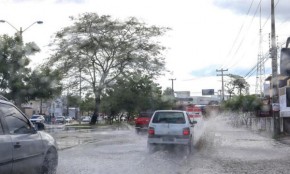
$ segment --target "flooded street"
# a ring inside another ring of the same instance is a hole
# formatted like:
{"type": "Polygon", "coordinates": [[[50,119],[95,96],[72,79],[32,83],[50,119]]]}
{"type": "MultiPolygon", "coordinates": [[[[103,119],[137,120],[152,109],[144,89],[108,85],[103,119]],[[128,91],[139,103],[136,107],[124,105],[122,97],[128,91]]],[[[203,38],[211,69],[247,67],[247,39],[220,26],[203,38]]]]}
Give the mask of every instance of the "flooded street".
{"type": "MultiPolygon", "coordinates": [[[[195,128],[195,151],[191,154],[187,154],[181,147],[174,147],[158,148],[154,153],[149,153],[147,147],[147,138],[146,134],[136,134],[134,129],[122,130],[105,130],[81,132],[66,132],[66,134],[73,134],[74,137],[85,137],[89,140],[83,142],[76,146],[59,151],[59,159],[58,174],[64,174],[68,173],[75,174],[107,174],[124,173],[133,174],[137,173],[144,174],[155,173],[162,174],[213,173],[287,173],[290,169],[289,163],[290,161],[290,146],[278,142],[270,138],[261,136],[255,133],[250,132],[243,128],[233,128],[226,124],[223,119],[218,118],[200,123],[195,128]]],[[[67,141],[72,141],[77,138],[68,138],[67,141]]]]}

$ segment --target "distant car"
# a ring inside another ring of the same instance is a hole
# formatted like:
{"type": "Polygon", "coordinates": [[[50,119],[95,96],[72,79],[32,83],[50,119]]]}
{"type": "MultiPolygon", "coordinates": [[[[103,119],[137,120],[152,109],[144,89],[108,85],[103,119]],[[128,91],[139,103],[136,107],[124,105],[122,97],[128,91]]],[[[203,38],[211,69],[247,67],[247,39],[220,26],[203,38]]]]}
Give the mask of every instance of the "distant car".
{"type": "Polygon", "coordinates": [[[58,161],[58,156],[57,145],[55,139],[50,135],[44,131],[45,127],[41,119],[37,120],[36,116],[32,119],[35,120],[35,125],[27,118],[23,112],[10,102],[0,99],[0,167],[0,174],[55,174],[57,169],[58,161]]]}
{"type": "Polygon", "coordinates": [[[84,122],[90,122],[91,121],[91,117],[89,116],[83,116],[81,121],[84,122]]]}
{"type": "Polygon", "coordinates": [[[45,121],[45,119],[43,115],[32,115],[32,117],[30,119],[31,122],[34,123],[44,123],[45,121]]]}
{"type": "Polygon", "coordinates": [[[155,111],[150,121],[148,131],[148,140],[147,140],[149,151],[154,151],[155,145],[184,145],[187,149],[189,153],[191,152],[193,144],[193,140],[194,136],[193,131],[193,124],[197,123],[195,122],[197,121],[191,121],[186,111],[174,110],[157,110],[159,111],[155,111]]]}
{"type": "Polygon", "coordinates": [[[66,122],[65,117],[63,116],[57,116],[55,122],[58,123],[65,124],[66,122]]]}
{"type": "Polygon", "coordinates": [[[65,122],[68,123],[72,123],[73,119],[72,118],[68,116],[69,117],[65,117],[65,122]]]}
{"type": "Polygon", "coordinates": [[[151,119],[153,112],[142,112],[137,116],[139,117],[135,118],[135,127],[136,133],[138,133],[143,130],[147,131],[150,119],[151,119]]]}

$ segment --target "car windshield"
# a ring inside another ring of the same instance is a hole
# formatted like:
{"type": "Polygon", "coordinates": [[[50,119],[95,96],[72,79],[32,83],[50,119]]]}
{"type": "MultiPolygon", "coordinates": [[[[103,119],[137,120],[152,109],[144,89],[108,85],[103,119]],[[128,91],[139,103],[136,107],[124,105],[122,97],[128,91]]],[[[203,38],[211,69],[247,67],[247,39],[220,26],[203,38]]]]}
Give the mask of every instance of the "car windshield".
{"type": "Polygon", "coordinates": [[[290,174],[290,0],[0,0],[0,174],[124,174],[212,174],[238,174],[242,173],[265,174],[290,174]],[[8,104],[14,108],[5,109],[8,104]]]}
{"type": "Polygon", "coordinates": [[[184,114],[180,112],[157,112],[154,114],[153,121],[151,122],[156,123],[167,123],[178,124],[182,124],[186,123],[184,114]]]}

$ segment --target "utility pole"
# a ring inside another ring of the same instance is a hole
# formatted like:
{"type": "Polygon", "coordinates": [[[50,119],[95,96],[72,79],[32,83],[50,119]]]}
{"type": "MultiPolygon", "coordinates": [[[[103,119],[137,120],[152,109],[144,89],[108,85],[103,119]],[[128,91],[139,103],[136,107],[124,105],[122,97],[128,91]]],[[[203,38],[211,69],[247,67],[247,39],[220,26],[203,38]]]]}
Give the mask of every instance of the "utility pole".
{"type": "Polygon", "coordinates": [[[172,94],[174,97],[174,80],[176,80],[176,78],[174,79],[168,79],[172,81],[172,94]]]}
{"type": "Polygon", "coordinates": [[[222,92],[221,90],[222,94],[222,101],[224,101],[224,76],[229,74],[224,74],[224,71],[228,71],[228,69],[223,69],[223,68],[219,70],[216,70],[216,72],[221,72],[221,74],[217,74],[217,76],[222,76],[222,92]]]}
{"type": "Polygon", "coordinates": [[[279,103],[278,92],[278,81],[277,68],[278,70],[277,61],[277,49],[276,42],[275,23],[275,7],[274,0],[271,0],[271,49],[272,67],[272,80],[271,87],[272,91],[271,95],[272,101],[272,106],[274,125],[274,137],[278,135],[280,131],[280,126],[279,111],[275,111],[273,110],[274,106],[273,104],[277,104],[279,103]]]}

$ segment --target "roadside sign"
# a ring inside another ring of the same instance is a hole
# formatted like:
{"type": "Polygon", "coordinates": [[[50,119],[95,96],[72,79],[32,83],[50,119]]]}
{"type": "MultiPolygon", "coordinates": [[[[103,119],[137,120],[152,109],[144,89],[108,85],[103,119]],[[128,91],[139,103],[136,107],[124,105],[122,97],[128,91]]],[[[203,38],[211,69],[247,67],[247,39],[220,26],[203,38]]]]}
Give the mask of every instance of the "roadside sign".
{"type": "Polygon", "coordinates": [[[202,89],[202,95],[214,95],[214,89],[202,89]]]}

